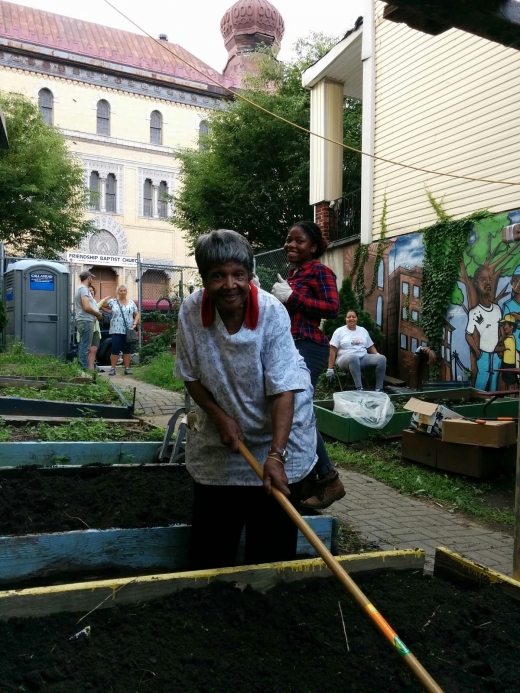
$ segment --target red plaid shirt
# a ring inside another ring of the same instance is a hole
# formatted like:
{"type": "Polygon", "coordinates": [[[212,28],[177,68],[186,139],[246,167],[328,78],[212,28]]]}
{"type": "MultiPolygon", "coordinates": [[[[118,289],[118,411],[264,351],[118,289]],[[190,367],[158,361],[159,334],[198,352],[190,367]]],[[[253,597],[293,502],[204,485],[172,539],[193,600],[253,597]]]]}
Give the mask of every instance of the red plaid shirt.
{"type": "Polygon", "coordinates": [[[336,317],[339,312],[339,298],[336,281],[336,275],[327,267],[317,260],[311,260],[298,268],[290,270],[287,281],[293,291],[285,305],[291,318],[291,332],[294,339],[305,338],[328,347],[329,341],[319,328],[322,319],[336,317]]]}

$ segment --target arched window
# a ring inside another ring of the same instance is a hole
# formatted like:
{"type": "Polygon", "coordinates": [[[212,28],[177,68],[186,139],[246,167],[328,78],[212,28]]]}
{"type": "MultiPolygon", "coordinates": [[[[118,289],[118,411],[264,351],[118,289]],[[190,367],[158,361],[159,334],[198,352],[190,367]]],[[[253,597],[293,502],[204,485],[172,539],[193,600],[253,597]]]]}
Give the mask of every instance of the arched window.
{"type": "Polygon", "coordinates": [[[384,263],[382,259],[381,259],[378,267],[377,280],[377,284],[378,288],[384,288],[384,263]]]}
{"type": "Polygon", "coordinates": [[[143,216],[148,217],[153,217],[153,209],[152,186],[152,182],[149,178],[144,181],[143,192],[143,216]]]}
{"type": "Polygon", "coordinates": [[[376,324],[380,327],[382,326],[383,322],[383,300],[382,296],[377,297],[376,310],[376,324]]]}
{"type": "Polygon", "coordinates": [[[90,175],[89,185],[90,195],[90,201],[89,205],[90,209],[96,210],[100,210],[100,181],[98,172],[92,171],[90,175]]]}
{"type": "Polygon", "coordinates": [[[97,134],[104,135],[110,135],[110,107],[107,101],[103,100],[99,100],[97,104],[97,134]]]}
{"type": "Polygon", "coordinates": [[[199,149],[203,149],[205,146],[205,139],[209,133],[209,129],[208,122],[204,120],[200,122],[199,127],[199,149]]]}
{"type": "Polygon", "coordinates": [[[158,214],[159,218],[167,218],[168,214],[168,201],[166,197],[168,193],[168,187],[166,181],[161,181],[158,192],[158,214]]]}
{"type": "Polygon", "coordinates": [[[114,174],[108,174],[106,181],[106,212],[116,212],[116,178],[114,174]]]}
{"type": "Polygon", "coordinates": [[[51,91],[44,88],[39,91],[38,95],[38,99],[40,115],[46,124],[51,125],[53,124],[53,95],[51,91]]]}
{"type": "Polygon", "coordinates": [[[162,128],[163,122],[161,113],[158,111],[154,111],[151,113],[150,124],[150,143],[155,144],[162,144],[162,128]]]}

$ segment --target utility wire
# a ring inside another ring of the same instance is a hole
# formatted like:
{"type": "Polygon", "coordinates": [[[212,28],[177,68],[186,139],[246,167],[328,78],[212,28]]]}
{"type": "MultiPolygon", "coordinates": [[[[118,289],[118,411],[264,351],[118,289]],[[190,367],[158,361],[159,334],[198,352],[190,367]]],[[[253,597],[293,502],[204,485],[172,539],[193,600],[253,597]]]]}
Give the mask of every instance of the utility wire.
{"type": "Polygon", "coordinates": [[[261,106],[238,92],[226,87],[201,69],[196,67],[176,53],[164,42],[157,39],[145,30],[108,0],[103,1],[154,42],[190,68],[212,82],[220,88],[230,93],[233,97],[238,98],[268,115],[281,121],[312,136],[319,138],[348,150],[370,158],[397,166],[429,174],[476,182],[481,182],[512,186],[520,186],[520,181],[516,181],[482,178],[456,174],[428,169],[396,161],[360,150],[317,133],[313,132],[306,128],[290,121],[283,117],[261,106]]]}

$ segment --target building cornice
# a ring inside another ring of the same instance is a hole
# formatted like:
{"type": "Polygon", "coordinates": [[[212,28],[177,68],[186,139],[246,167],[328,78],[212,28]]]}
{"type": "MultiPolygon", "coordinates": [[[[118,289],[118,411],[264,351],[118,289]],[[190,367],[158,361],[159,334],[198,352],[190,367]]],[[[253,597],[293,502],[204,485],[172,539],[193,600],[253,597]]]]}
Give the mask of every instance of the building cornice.
{"type": "Polygon", "coordinates": [[[88,59],[82,56],[68,54],[57,50],[52,51],[40,46],[36,47],[29,44],[16,42],[0,37],[0,65],[82,83],[101,88],[107,88],[132,94],[207,109],[219,109],[223,107],[222,100],[228,98],[226,90],[179,78],[157,74],[142,69],[138,71],[127,66],[88,59]]]}
{"type": "Polygon", "coordinates": [[[111,147],[116,147],[120,149],[128,149],[136,151],[141,151],[170,157],[180,151],[178,148],[167,147],[162,145],[157,145],[145,143],[137,141],[128,140],[92,133],[87,133],[68,129],[60,128],[60,131],[66,138],[75,142],[86,142],[99,145],[99,144],[111,147]]]}

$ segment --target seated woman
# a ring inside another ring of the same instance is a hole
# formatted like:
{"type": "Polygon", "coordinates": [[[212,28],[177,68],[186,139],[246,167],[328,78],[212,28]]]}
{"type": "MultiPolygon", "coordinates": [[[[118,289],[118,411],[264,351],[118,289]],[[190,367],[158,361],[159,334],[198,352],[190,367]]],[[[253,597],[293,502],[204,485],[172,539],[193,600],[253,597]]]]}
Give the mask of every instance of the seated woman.
{"type": "Polygon", "coordinates": [[[336,329],[330,341],[330,350],[327,377],[332,377],[334,374],[333,367],[335,363],[341,371],[350,371],[357,390],[362,390],[361,370],[375,366],[376,385],[375,390],[382,393],[386,366],[386,357],[378,352],[367,330],[357,325],[358,317],[356,310],[348,310],[346,317],[346,326],[336,329]]]}
{"type": "Polygon", "coordinates": [[[245,562],[249,564],[292,559],[296,555],[297,528],[272,496],[271,487],[278,488],[297,507],[301,493],[301,480],[309,473],[315,462],[316,432],[312,401],[313,392],[309,372],[292,339],[288,313],[278,300],[253,284],[253,252],[245,238],[234,231],[218,230],[201,236],[196,244],[195,257],[204,287],[186,297],[179,312],[175,374],[184,381],[189,394],[197,404],[200,420],[197,430],[187,430],[186,466],[195,483],[191,556],[192,568],[199,569],[234,565],[242,529],[246,529],[245,562]],[[263,466],[263,483],[236,450],[241,439],[263,466]]]}

